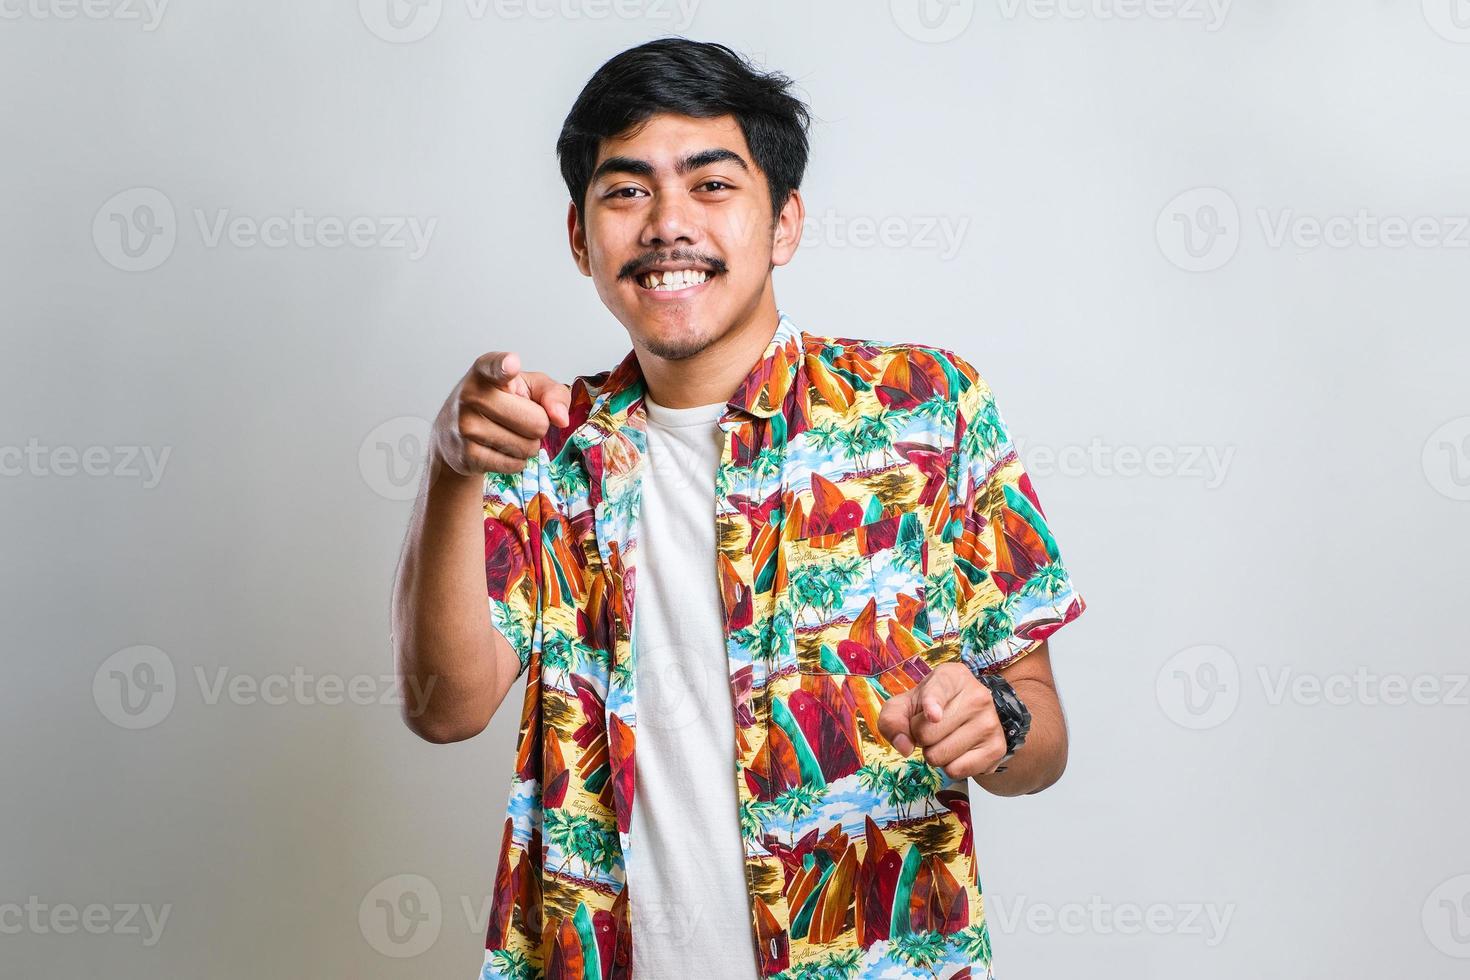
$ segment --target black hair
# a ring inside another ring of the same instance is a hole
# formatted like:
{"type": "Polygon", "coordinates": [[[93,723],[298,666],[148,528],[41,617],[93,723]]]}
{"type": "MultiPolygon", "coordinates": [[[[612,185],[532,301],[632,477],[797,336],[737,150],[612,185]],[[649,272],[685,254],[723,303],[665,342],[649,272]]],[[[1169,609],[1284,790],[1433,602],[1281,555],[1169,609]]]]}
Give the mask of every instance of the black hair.
{"type": "Polygon", "coordinates": [[[793,189],[799,188],[808,158],[809,111],[803,102],[787,92],[793,80],[777,72],[763,73],[744,57],[722,44],[666,36],[626,50],[604,63],[586,83],[565,120],[556,144],[560,167],[572,201],[581,213],[602,138],[614,138],[658,113],[671,113],[703,118],[734,115],[758,167],[765,173],[769,187],[773,223],[793,189]]]}

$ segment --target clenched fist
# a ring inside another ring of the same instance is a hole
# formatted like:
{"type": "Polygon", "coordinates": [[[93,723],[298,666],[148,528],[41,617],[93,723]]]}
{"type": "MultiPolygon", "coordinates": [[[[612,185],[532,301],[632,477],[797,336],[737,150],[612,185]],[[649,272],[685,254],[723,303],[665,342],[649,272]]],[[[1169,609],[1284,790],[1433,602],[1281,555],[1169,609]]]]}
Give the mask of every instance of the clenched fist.
{"type": "Polygon", "coordinates": [[[943,769],[951,779],[961,779],[995,772],[1006,755],[1007,745],[1004,731],[989,689],[961,663],[945,663],[935,668],[912,689],[889,699],[882,707],[878,720],[881,734],[903,755],[910,755],[916,747],[922,747],[925,761],[932,766],[943,769]]]}
{"type": "Polygon", "coordinates": [[[490,352],[479,357],[451,394],[435,421],[431,435],[431,448],[452,471],[468,477],[488,472],[517,473],[538,453],[540,442],[552,425],[567,425],[571,391],[544,373],[523,371],[517,354],[510,352],[490,352]]]}

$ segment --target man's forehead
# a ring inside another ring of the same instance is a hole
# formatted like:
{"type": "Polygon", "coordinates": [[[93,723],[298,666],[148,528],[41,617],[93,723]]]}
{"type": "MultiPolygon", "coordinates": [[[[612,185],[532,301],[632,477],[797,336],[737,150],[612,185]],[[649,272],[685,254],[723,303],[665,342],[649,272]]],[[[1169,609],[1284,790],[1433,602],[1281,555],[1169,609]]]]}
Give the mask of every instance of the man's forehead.
{"type": "Polygon", "coordinates": [[[663,113],[654,116],[616,136],[603,139],[600,143],[595,168],[613,156],[640,159],[652,164],[657,170],[672,170],[679,161],[706,150],[719,148],[733,152],[749,163],[751,155],[738,122],[732,115],[705,118],[663,113]]]}

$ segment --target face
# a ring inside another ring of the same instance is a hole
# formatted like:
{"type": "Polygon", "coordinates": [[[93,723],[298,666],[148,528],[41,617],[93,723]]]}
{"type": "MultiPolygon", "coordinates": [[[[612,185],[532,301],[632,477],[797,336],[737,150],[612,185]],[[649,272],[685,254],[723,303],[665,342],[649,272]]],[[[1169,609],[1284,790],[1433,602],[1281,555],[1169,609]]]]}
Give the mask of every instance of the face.
{"type": "Polygon", "coordinates": [[[803,211],[799,193],[795,191],[773,222],[766,174],[757,168],[735,117],[698,118],[661,113],[620,137],[603,141],[582,211],[569,207],[568,226],[573,254],[583,274],[591,276],[604,304],[628,330],[635,347],[661,358],[675,361],[693,357],[753,323],[765,308],[775,311],[769,271],[789,261],[798,243],[803,211]]]}

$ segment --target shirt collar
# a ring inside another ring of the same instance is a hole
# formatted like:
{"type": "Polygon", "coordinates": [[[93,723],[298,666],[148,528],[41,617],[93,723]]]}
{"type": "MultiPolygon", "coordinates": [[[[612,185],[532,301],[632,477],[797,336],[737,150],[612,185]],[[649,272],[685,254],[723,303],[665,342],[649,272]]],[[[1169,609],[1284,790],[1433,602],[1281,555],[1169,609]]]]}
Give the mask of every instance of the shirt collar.
{"type": "MultiPolygon", "coordinates": [[[[789,314],[778,310],[778,325],[763,354],[727,401],[728,407],[762,418],[769,418],[781,412],[795,377],[802,350],[802,333],[789,314]]],[[[630,351],[612,372],[593,402],[585,421],[575,428],[568,438],[584,450],[610,436],[636,413],[641,411],[645,393],[644,380],[635,353],[630,351]]]]}

